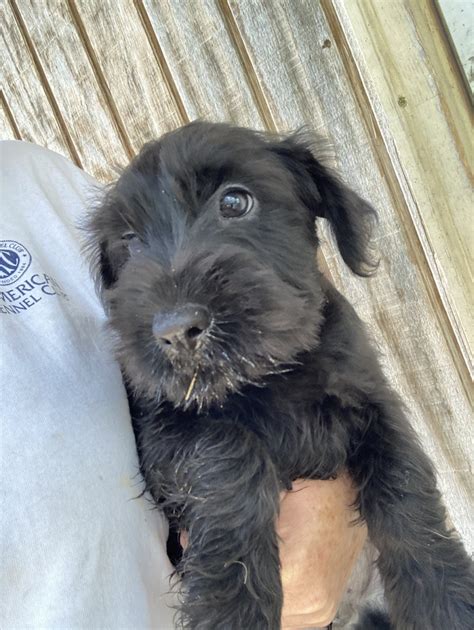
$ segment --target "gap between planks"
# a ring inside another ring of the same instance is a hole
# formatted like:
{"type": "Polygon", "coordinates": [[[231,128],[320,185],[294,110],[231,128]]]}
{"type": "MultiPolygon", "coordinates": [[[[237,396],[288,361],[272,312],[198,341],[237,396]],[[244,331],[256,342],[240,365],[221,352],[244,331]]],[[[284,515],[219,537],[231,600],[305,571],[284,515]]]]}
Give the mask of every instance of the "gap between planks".
{"type": "Polygon", "coordinates": [[[0,100],[7,120],[13,132],[14,137],[18,140],[22,140],[21,134],[14,117],[10,107],[9,106],[4,93],[3,90],[0,90],[0,100]]]}
{"type": "Polygon", "coordinates": [[[256,71],[245,41],[228,0],[217,0],[217,4],[228,33],[232,41],[240,59],[249,83],[257,109],[261,116],[267,130],[274,132],[278,130],[263,89],[261,85],[256,71]]]}
{"type": "Polygon", "coordinates": [[[164,80],[170,94],[174,102],[182,124],[186,124],[190,122],[190,118],[184,104],[164,53],[150,19],[147,11],[141,0],[133,0],[134,5],[157,63],[161,71],[164,80]]]}

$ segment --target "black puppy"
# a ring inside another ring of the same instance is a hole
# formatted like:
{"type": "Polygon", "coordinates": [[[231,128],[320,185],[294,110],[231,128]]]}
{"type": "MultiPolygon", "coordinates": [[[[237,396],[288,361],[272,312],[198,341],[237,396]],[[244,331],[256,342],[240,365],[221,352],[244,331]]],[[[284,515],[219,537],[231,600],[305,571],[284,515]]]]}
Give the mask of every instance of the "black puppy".
{"type": "Polygon", "coordinates": [[[179,568],[184,577],[180,621],[183,627],[197,629],[274,630],[280,627],[282,596],[275,526],[280,492],[298,478],[327,479],[348,468],[358,488],[358,507],[379,552],[378,564],[385,586],[392,624],[400,630],[464,630],[474,627],[473,606],[474,583],[471,563],[460,541],[446,528],[444,511],[431,463],[421,449],[397,397],[386,382],[362,324],[351,306],[319,272],[314,258],[318,242],[314,219],[322,216],[329,221],[343,259],[353,272],[364,276],[374,269],[368,250],[373,209],[338,180],[317,158],[307,138],[297,134],[283,139],[228,125],[196,122],[146,145],[92,213],[89,229],[95,267],[128,388],[141,468],[148,489],[175,525],[188,531],[189,543],[179,568]]]}

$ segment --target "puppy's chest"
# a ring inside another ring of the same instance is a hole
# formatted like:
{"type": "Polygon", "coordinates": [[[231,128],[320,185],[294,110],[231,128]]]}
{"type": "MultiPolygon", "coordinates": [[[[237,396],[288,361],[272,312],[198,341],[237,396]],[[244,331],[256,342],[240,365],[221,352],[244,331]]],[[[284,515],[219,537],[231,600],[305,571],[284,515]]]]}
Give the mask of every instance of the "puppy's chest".
{"type": "Polygon", "coordinates": [[[226,405],[212,410],[205,414],[197,414],[190,411],[181,411],[169,405],[164,405],[159,413],[144,412],[137,400],[130,399],[133,421],[142,470],[158,469],[167,470],[166,462],[171,462],[184,443],[198,444],[203,434],[214,434],[213,428],[233,424],[240,425],[255,436],[255,443],[263,444],[277,469],[283,487],[290,487],[292,481],[298,478],[329,478],[336,475],[347,463],[347,457],[358,421],[351,409],[344,406],[337,397],[325,395],[312,395],[310,400],[305,400],[296,390],[276,393],[261,389],[244,396],[237,396],[226,405]]]}
{"type": "Polygon", "coordinates": [[[298,478],[328,478],[334,476],[345,465],[356,420],[351,409],[344,408],[337,398],[325,396],[308,401],[296,399],[292,396],[284,397],[280,396],[246,400],[236,410],[235,420],[254,433],[264,443],[280,473],[281,478],[285,485],[298,478]]]}

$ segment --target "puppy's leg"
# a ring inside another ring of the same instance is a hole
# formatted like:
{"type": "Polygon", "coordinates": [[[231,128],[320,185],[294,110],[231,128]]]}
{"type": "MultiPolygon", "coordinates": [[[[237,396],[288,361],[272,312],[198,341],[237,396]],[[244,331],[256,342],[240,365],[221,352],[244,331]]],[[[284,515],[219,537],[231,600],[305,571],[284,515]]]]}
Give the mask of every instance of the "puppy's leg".
{"type": "Polygon", "coordinates": [[[464,630],[474,627],[474,580],[471,562],[462,544],[446,525],[446,516],[431,463],[420,447],[397,401],[388,397],[387,402],[369,407],[365,420],[369,428],[352,453],[351,462],[352,473],[360,486],[360,508],[362,516],[367,521],[370,538],[380,552],[378,563],[384,584],[392,618],[396,628],[402,630],[464,630]]]}
{"type": "Polygon", "coordinates": [[[211,424],[201,424],[197,435],[193,432],[182,437],[167,466],[161,461],[158,466],[167,482],[161,486],[168,512],[179,516],[180,526],[188,531],[188,544],[178,570],[183,576],[183,602],[180,611],[182,626],[198,630],[240,630],[244,629],[275,630],[280,627],[282,596],[279,569],[279,557],[275,526],[279,503],[279,483],[273,464],[255,435],[231,423],[211,424]]]}

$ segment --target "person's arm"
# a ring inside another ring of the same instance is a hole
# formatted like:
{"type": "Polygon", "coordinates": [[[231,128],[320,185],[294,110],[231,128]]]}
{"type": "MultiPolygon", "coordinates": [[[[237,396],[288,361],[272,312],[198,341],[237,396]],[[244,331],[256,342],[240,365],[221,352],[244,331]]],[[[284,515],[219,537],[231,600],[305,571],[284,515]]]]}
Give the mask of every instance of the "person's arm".
{"type": "Polygon", "coordinates": [[[280,540],[281,572],[284,596],[282,619],[282,630],[293,630],[305,628],[325,627],[333,621],[353,567],[366,539],[367,533],[365,525],[352,524],[358,515],[351,506],[357,497],[349,476],[344,475],[331,481],[310,480],[299,480],[293,483],[293,491],[282,494],[277,530],[280,540]]]}

